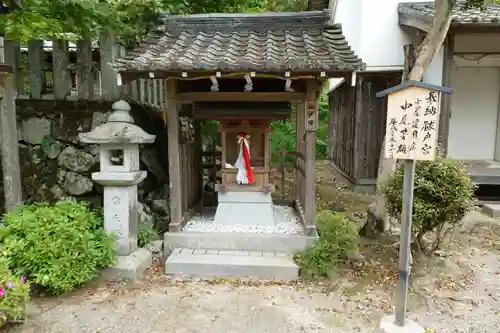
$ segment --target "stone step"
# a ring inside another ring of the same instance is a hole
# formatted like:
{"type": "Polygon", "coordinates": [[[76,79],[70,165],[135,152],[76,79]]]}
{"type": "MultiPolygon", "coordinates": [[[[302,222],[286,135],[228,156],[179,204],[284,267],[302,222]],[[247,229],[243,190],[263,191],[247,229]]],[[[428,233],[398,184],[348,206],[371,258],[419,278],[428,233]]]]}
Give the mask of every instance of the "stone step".
{"type": "Polygon", "coordinates": [[[266,280],[288,281],[298,279],[299,273],[299,268],[294,262],[291,254],[271,252],[238,251],[207,249],[209,250],[181,248],[176,248],[167,259],[165,263],[165,273],[177,276],[210,277],[249,278],[251,279],[266,280]]]}
{"type": "Polygon", "coordinates": [[[483,204],[482,211],[485,215],[490,216],[488,217],[496,218],[500,217],[500,202],[491,202],[483,204]]]}
{"type": "Polygon", "coordinates": [[[294,253],[305,250],[313,245],[317,238],[303,235],[293,234],[277,234],[255,233],[219,232],[166,232],[164,235],[164,252],[166,258],[172,250],[176,248],[209,249],[232,250],[254,251],[273,252],[294,253]]]}

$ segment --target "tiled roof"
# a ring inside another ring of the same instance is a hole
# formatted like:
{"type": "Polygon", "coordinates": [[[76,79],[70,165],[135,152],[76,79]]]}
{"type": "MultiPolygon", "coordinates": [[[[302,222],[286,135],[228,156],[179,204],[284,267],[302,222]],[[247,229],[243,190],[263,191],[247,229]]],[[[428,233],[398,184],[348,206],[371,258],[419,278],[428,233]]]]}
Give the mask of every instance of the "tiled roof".
{"type": "Polygon", "coordinates": [[[119,71],[150,71],[228,70],[232,71],[243,70],[266,71],[300,70],[305,71],[327,71],[361,69],[363,64],[351,49],[344,37],[340,25],[328,25],[328,14],[322,10],[314,12],[245,14],[201,14],[186,16],[162,16],[162,25],[149,35],[145,42],[124,57],[115,61],[112,66],[119,71]]]}
{"type": "MultiPolygon", "coordinates": [[[[452,24],[498,24],[500,21],[500,5],[492,4],[488,5],[484,9],[474,8],[466,10],[463,10],[463,1],[458,1],[452,12],[452,24]]],[[[434,18],[436,10],[435,7],[434,2],[422,2],[418,3],[400,3],[398,9],[398,13],[418,18],[430,22],[434,18]]]]}

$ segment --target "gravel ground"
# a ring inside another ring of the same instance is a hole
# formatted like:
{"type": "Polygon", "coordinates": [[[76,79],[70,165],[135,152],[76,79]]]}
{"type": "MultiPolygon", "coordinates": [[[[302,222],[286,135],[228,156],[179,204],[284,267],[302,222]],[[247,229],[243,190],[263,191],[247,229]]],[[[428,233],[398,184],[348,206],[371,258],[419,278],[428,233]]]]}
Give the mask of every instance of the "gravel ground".
{"type": "Polygon", "coordinates": [[[206,211],[193,217],[186,225],[183,230],[189,232],[237,232],[260,233],[296,234],[302,234],[304,230],[300,223],[297,215],[292,207],[284,206],[274,205],[274,214],[276,223],[274,226],[262,225],[223,225],[214,223],[215,211],[206,211]]]}
{"type": "MultiPolygon", "coordinates": [[[[81,289],[77,293],[56,298],[37,299],[31,306],[29,319],[24,325],[7,328],[7,333],[131,333],[135,332],[216,333],[295,333],[304,332],[327,333],[349,333],[353,332],[378,333],[378,324],[382,316],[393,313],[395,282],[393,268],[387,273],[380,264],[373,264],[368,275],[351,269],[329,282],[317,283],[298,283],[291,285],[261,284],[227,280],[211,281],[175,281],[161,274],[161,266],[154,267],[144,279],[131,286],[119,285],[105,285],[98,282],[81,289]]],[[[465,225],[458,237],[459,243],[441,257],[426,261],[418,257],[413,271],[409,304],[410,318],[416,320],[431,333],[499,333],[500,321],[500,271],[499,250],[500,224],[476,213],[465,225]]]]}

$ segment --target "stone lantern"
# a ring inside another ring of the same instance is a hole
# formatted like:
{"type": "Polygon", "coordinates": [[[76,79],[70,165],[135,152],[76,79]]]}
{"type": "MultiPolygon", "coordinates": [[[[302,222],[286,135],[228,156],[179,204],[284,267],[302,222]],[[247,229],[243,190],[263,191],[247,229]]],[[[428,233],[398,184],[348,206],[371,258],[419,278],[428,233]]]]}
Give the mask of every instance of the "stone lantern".
{"type": "Polygon", "coordinates": [[[147,133],[135,124],[130,114],[130,105],[121,99],[112,105],[112,111],[107,122],[86,133],[79,133],[79,140],[84,143],[100,145],[100,171],[92,174],[92,180],[104,186],[104,229],[116,235],[117,244],[118,262],[114,268],[121,277],[128,277],[135,278],[139,269],[144,269],[151,264],[151,254],[146,249],[137,249],[138,213],[138,190],[137,185],[146,178],[148,172],[139,170],[139,144],[154,142],[155,136],[147,133]]]}

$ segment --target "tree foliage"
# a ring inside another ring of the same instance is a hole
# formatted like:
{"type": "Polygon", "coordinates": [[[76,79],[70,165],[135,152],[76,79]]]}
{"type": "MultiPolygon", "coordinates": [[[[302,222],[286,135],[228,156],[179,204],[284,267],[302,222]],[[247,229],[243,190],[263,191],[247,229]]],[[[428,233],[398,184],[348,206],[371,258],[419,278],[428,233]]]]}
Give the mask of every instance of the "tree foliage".
{"type": "Polygon", "coordinates": [[[23,9],[15,10],[8,14],[0,16],[0,31],[4,33],[7,39],[25,42],[31,39],[74,39],[86,36],[95,36],[103,29],[110,29],[116,32],[117,36],[128,44],[133,43],[147,32],[157,21],[157,17],[160,12],[175,14],[209,13],[214,12],[252,12],[275,11],[296,11],[306,8],[307,0],[266,0],[262,1],[252,0],[23,0],[23,9]]]}

